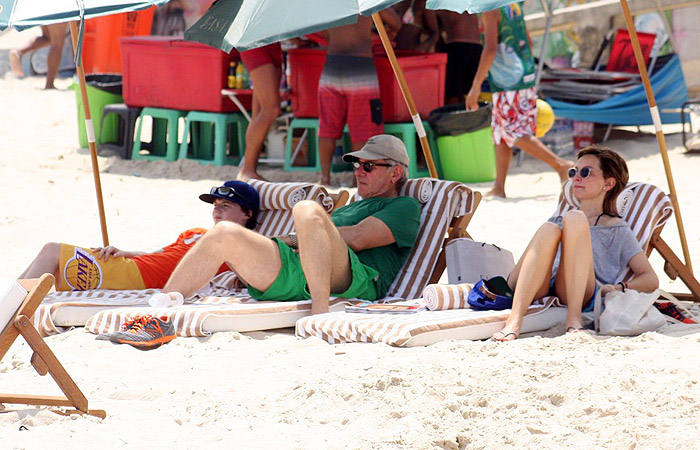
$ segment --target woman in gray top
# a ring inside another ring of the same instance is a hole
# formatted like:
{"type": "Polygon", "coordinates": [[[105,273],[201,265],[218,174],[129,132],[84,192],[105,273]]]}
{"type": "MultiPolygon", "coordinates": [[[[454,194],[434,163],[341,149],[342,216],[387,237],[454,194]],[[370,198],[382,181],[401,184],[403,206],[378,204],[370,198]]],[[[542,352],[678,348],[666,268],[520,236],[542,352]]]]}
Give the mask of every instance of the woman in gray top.
{"type": "Polygon", "coordinates": [[[508,283],[514,291],[512,311],[503,329],[492,336],[495,341],[510,341],[518,337],[525,312],[534,299],[555,294],[568,308],[565,326],[568,333],[582,330],[582,311],[592,310],[593,303],[597,290],[602,295],[614,290],[632,289],[643,292],[653,292],[658,286],[658,279],[640,245],[627,224],[619,217],[616,206],[617,197],[628,182],[628,168],[623,158],[610,149],[593,146],[579,150],[577,165],[569,171],[573,189],[573,194],[580,205],[578,209],[550,219],[538,229],[524,253],[509,276],[508,283]],[[634,277],[629,283],[616,281],[629,266],[634,277]]]}

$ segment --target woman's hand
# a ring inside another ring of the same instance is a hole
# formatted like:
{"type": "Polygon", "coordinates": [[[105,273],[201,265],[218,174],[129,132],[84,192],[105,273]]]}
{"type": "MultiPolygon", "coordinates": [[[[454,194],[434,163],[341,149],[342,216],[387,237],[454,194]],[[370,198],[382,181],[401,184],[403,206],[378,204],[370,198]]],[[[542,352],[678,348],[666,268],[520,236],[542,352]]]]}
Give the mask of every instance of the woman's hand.
{"type": "Polygon", "coordinates": [[[610,292],[615,291],[620,291],[621,289],[621,285],[617,284],[613,285],[614,284],[604,284],[599,287],[602,296],[604,296],[610,292]]]}

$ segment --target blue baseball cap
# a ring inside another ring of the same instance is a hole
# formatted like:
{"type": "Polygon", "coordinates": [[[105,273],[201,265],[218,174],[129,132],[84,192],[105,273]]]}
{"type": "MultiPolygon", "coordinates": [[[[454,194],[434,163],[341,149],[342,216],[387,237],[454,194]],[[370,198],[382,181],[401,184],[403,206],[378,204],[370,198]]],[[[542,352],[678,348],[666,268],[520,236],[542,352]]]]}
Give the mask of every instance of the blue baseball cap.
{"type": "Polygon", "coordinates": [[[211,188],[210,193],[199,195],[200,200],[209,203],[213,203],[218,198],[230,201],[238,204],[248,209],[252,212],[253,218],[258,213],[260,202],[259,195],[254,187],[245,182],[236,180],[231,180],[226,182],[221,186],[216,186],[211,188]]]}

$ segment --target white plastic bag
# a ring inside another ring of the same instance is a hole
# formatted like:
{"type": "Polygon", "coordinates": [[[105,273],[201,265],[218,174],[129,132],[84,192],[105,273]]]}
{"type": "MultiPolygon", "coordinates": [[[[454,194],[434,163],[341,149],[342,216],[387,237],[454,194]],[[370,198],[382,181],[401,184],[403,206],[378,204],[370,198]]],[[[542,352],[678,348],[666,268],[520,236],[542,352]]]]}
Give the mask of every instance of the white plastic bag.
{"type": "Polygon", "coordinates": [[[448,243],[445,249],[449,284],[469,283],[474,284],[483,278],[488,279],[498,276],[507,278],[514,265],[513,254],[509,251],[491,244],[476,242],[468,238],[459,238],[448,243]]]}
{"type": "Polygon", "coordinates": [[[642,293],[628,288],[625,292],[613,291],[607,294],[604,301],[605,307],[604,311],[600,312],[601,306],[600,296],[597,296],[595,305],[596,331],[603,335],[634,336],[647,332],[656,330],[666,324],[664,316],[652,305],[659,296],[659,290],[649,293],[642,293]]]}

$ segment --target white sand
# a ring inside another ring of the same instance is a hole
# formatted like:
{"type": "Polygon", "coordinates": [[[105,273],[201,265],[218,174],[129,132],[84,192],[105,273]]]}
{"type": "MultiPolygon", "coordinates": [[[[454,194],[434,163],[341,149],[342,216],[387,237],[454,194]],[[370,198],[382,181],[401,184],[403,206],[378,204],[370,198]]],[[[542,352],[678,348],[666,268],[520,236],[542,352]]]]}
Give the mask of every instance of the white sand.
{"type": "MultiPolygon", "coordinates": [[[[159,350],[144,352],[98,340],[81,329],[45,339],[89,399],[91,407],[107,410],[108,418],[63,417],[43,409],[24,407],[0,414],[0,448],[191,448],[318,449],[608,448],[615,449],[700,448],[700,383],[700,334],[695,330],[672,328],[634,338],[595,337],[587,334],[564,335],[562,326],[507,344],[448,340],[425,348],[402,349],[368,344],[329,345],[317,339],[297,340],[290,330],[261,333],[219,333],[207,338],[179,338],[159,350]]],[[[0,193],[0,276],[16,277],[47,240],[97,246],[102,242],[87,150],[78,150],[75,102],[73,91],[42,92],[43,78],[16,80],[8,76],[0,82],[0,193]]],[[[210,207],[196,196],[235,173],[233,168],[204,167],[187,161],[169,164],[135,162],[99,157],[111,244],[124,248],[152,250],[170,242],[186,227],[210,225],[210,207]]],[[[503,245],[519,256],[534,230],[554,209],[558,192],[557,177],[539,162],[527,158],[521,168],[513,166],[507,187],[511,200],[484,200],[468,230],[476,239],[503,245]]],[[[700,158],[683,155],[679,133],[666,138],[694,266],[700,268],[700,204],[695,198],[700,158]]],[[[634,180],[649,181],[668,189],[654,135],[616,130],[608,144],[624,153],[634,180]]],[[[30,350],[20,339],[0,363],[0,391],[56,395],[59,391],[50,378],[38,376],[29,363],[30,350]]],[[[681,282],[670,283],[663,274],[661,259],[654,255],[652,262],[667,290],[684,290],[681,282]]],[[[673,220],[662,235],[680,255],[678,234],[673,220]]],[[[275,180],[291,179],[289,173],[262,171],[275,180]]],[[[316,179],[314,174],[294,173],[297,178],[316,179]]],[[[57,85],[65,89],[71,80],[58,80],[57,85]]],[[[485,191],[489,183],[472,186],[485,191]]]]}

